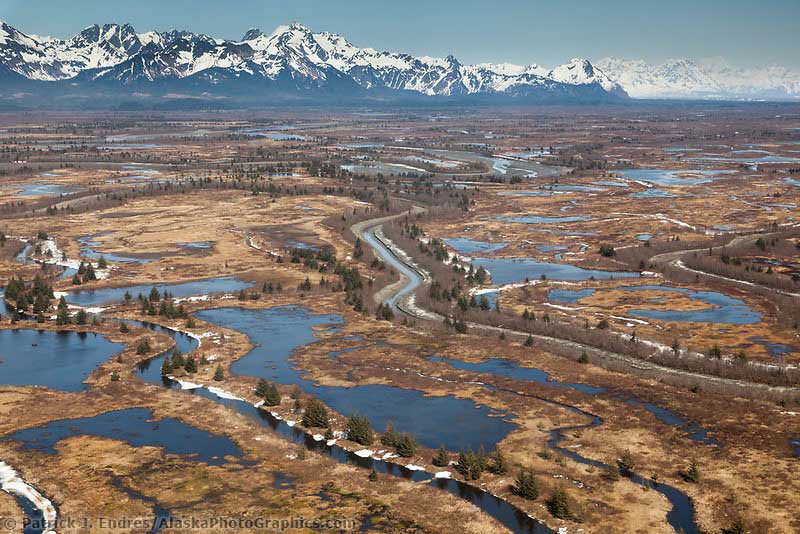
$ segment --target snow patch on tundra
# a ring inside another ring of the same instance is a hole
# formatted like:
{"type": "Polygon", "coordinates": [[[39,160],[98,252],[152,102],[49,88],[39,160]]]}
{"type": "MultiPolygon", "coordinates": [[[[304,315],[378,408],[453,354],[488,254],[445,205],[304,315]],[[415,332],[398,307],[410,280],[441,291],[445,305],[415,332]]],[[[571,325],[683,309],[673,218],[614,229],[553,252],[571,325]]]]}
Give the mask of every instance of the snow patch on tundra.
{"type": "Polygon", "coordinates": [[[190,390],[202,388],[203,386],[199,384],[187,381],[184,381],[170,377],[170,378],[178,383],[183,390],[190,390]]]}
{"type": "Polygon", "coordinates": [[[245,401],[246,400],[222,389],[214,386],[210,386],[206,389],[211,393],[222,399],[241,401],[245,401]]]}
{"type": "Polygon", "coordinates": [[[414,471],[424,471],[425,469],[424,467],[417,465],[413,464],[409,464],[404,466],[407,470],[414,471]]]}
{"type": "MultiPolygon", "coordinates": [[[[48,527],[56,524],[57,513],[53,504],[33,487],[25,482],[12,467],[4,462],[0,461],[0,489],[10,494],[18,496],[31,502],[37,509],[41,511],[44,519],[47,523],[48,527]]],[[[49,528],[45,528],[42,534],[55,534],[55,530],[49,528]]]]}

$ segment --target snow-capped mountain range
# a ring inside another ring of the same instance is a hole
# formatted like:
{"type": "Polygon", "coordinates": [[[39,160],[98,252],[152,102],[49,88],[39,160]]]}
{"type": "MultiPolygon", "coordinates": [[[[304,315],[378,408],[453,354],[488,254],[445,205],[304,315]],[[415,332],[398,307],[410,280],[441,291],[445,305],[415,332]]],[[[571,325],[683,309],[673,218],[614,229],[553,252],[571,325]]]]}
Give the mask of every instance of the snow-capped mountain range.
{"type": "Polygon", "coordinates": [[[755,69],[738,69],[719,59],[700,62],[679,58],[655,66],[639,60],[604,58],[593,64],[585,59],[575,59],[551,69],[534,64],[526,66],[505,63],[464,65],[452,55],[444,58],[421,56],[357,47],[339,35],[326,32],[317,33],[298,23],[279,27],[269,35],[253,28],[239,40],[227,40],[184,31],[138,33],[129,25],[109,24],[89,27],[70,39],[59,39],[25,34],[0,20],[0,101],[32,96],[42,101],[65,101],[70,98],[99,101],[148,96],[180,95],[213,99],[246,98],[252,100],[271,98],[277,95],[306,98],[310,95],[384,99],[428,97],[451,99],[499,98],[514,101],[559,102],[607,102],[635,98],[745,99],[800,99],[800,73],[774,64],[755,69]]]}
{"type": "Polygon", "coordinates": [[[700,61],[688,59],[671,59],[659,65],[652,65],[640,60],[628,60],[612,58],[605,58],[594,63],[607,75],[622,86],[629,95],[634,98],[750,99],[800,99],[800,71],[773,64],[758,68],[744,69],[731,66],[724,59],[716,58],[700,61]]]}
{"type": "Polygon", "coordinates": [[[282,25],[269,35],[252,29],[237,41],[214,38],[206,35],[180,31],[138,33],[129,25],[110,24],[90,27],[70,39],[58,39],[25,34],[0,21],[0,75],[0,92],[4,83],[26,81],[84,89],[112,85],[123,89],[164,87],[219,92],[232,88],[236,91],[322,91],[339,94],[414,94],[435,97],[496,96],[553,100],[609,101],[628,98],[623,88],[585,59],[575,59],[551,70],[535,65],[526,67],[487,64],[465,65],[452,56],[444,58],[422,57],[357,47],[338,34],[314,32],[300,24],[282,25]]]}

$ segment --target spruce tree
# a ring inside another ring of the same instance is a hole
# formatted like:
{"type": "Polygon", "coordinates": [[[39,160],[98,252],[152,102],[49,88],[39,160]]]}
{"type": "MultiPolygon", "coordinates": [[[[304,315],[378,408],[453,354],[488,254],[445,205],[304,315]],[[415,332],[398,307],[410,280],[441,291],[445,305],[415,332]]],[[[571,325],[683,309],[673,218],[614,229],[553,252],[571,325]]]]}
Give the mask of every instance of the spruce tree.
{"type": "Polygon", "coordinates": [[[270,384],[267,388],[265,393],[263,396],[265,406],[278,406],[281,402],[281,396],[276,387],[275,384],[270,384]]]}
{"type": "Polygon", "coordinates": [[[490,472],[498,475],[502,475],[508,472],[508,463],[506,459],[499,449],[494,452],[493,461],[489,468],[490,472]]]}
{"type": "Polygon", "coordinates": [[[162,363],[161,370],[161,375],[163,376],[167,376],[172,373],[173,369],[170,358],[169,357],[165,357],[162,363]]]}
{"type": "Polygon", "coordinates": [[[384,445],[393,447],[397,445],[398,439],[398,435],[391,421],[389,421],[384,431],[380,441],[384,445]]]}
{"type": "Polygon", "coordinates": [[[215,381],[220,381],[224,380],[224,372],[221,366],[222,365],[218,365],[215,371],[214,377],[213,377],[215,381]]]}
{"type": "Polygon", "coordinates": [[[620,478],[620,469],[615,466],[610,466],[609,470],[605,473],[605,477],[608,481],[613,482],[617,482],[620,478]]]}
{"type": "Polygon", "coordinates": [[[443,444],[442,444],[434,456],[432,460],[432,465],[439,467],[446,467],[449,465],[450,459],[449,455],[443,444]]]}
{"type": "Polygon", "coordinates": [[[476,455],[475,459],[477,466],[481,473],[489,468],[488,457],[482,444],[481,444],[476,455]]]}
{"type": "Polygon", "coordinates": [[[66,302],[63,296],[59,300],[56,322],[57,325],[66,325],[70,324],[70,318],[67,307],[66,302]]]}
{"type": "Polygon", "coordinates": [[[559,486],[547,501],[547,505],[548,509],[553,516],[559,519],[567,519],[571,517],[571,513],[567,494],[562,485],[559,486]]]}
{"type": "Polygon", "coordinates": [[[347,434],[349,439],[365,446],[371,445],[374,441],[374,432],[368,419],[364,416],[358,414],[354,414],[347,420],[347,434]]]}
{"type": "Polygon", "coordinates": [[[417,442],[415,437],[409,434],[403,433],[398,437],[397,443],[395,447],[397,452],[400,456],[405,458],[412,457],[415,453],[417,446],[417,442]]]}
{"type": "Polygon", "coordinates": [[[185,366],[186,362],[180,350],[179,351],[177,348],[173,349],[171,360],[172,358],[171,365],[174,370],[175,369],[181,368],[185,366]]]}
{"type": "Polygon", "coordinates": [[[194,357],[190,356],[186,360],[184,367],[187,373],[193,374],[197,372],[198,370],[197,362],[194,357]]]}
{"type": "Polygon", "coordinates": [[[139,341],[137,345],[136,354],[139,355],[146,355],[151,351],[151,347],[148,339],[145,338],[139,341]]]}
{"type": "Polygon", "coordinates": [[[699,468],[696,461],[692,460],[691,464],[687,470],[684,474],[684,479],[689,482],[694,483],[700,483],[700,475],[699,468]]]}
{"type": "Polygon", "coordinates": [[[513,493],[523,498],[530,500],[536,500],[539,496],[539,487],[533,470],[529,468],[522,468],[519,473],[512,488],[513,493]]]}
{"type": "Polygon", "coordinates": [[[257,384],[255,391],[256,396],[260,398],[264,398],[267,393],[269,385],[266,379],[260,378],[257,384]]]}
{"type": "Polygon", "coordinates": [[[328,412],[324,405],[317,398],[310,398],[305,409],[302,420],[302,424],[307,428],[324,428],[329,425],[328,412]]]}
{"type": "Polygon", "coordinates": [[[618,466],[620,470],[623,474],[627,474],[633,471],[635,467],[635,462],[631,453],[629,450],[626,450],[618,461],[618,466]]]}

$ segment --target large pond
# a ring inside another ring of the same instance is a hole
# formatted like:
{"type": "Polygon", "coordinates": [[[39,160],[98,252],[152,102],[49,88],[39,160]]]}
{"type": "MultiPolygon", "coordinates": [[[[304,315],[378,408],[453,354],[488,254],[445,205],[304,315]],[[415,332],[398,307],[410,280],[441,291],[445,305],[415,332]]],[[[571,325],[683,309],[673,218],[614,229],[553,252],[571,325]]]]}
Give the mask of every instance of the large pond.
{"type": "Polygon", "coordinates": [[[175,297],[184,297],[196,295],[206,295],[214,293],[230,293],[251,287],[251,284],[234,277],[222,277],[217,278],[173,284],[160,284],[128,286],[115,288],[94,289],[70,291],[65,296],[66,301],[71,304],[86,307],[91,307],[123,301],[127,292],[135,299],[139,293],[147,297],[154,286],[160,292],[168,291],[175,297]]]}
{"type": "Polygon", "coordinates": [[[256,347],[230,367],[233,373],[258,377],[288,385],[297,385],[343,415],[359,413],[368,417],[376,429],[382,430],[390,420],[399,431],[413,433],[422,445],[433,448],[444,445],[451,450],[483,447],[490,450],[516,426],[506,414],[468,400],[447,396],[432,397],[418,391],[383,385],[371,385],[347,387],[318,386],[315,382],[303,377],[302,372],[295,368],[290,359],[294,350],[315,341],[314,329],[327,325],[342,324],[339,315],[315,315],[299,307],[281,307],[264,310],[249,310],[238,308],[203,310],[195,314],[199,319],[245,333],[256,347]]]}
{"type": "Polygon", "coordinates": [[[166,453],[184,456],[191,461],[202,462],[212,465],[221,465],[228,462],[227,457],[240,459],[245,455],[236,444],[229,438],[204,431],[173,418],[155,419],[153,413],[147,408],[133,408],[108,412],[91,417],[67,419],[50,422],[44,425],[20,430],[2,437],[0,441],[18,443],[23,449],[40,451],[49,454],[57,454],[56,446],[61,440],[80,435],[88,435],[123,441],[134,447],[150,446],[163,448],[166,453]]]}
{"type": "Polygon", "coordinates": [[[509,244],[504,242],[498,243],[492,243],[470,239],[470,238],[459,237],[457,238],[444,238],[443,241],[458,252],[466,254],[481,253],[489,253],[503,248],[509,244]]]}
{"type": "Polygon", "coordinates": [[[596,279],[610,279],[640,277],[639,272],[615,271],[608,271],[592,269],[586,269],[569,264],[554,263],[538,261],[532,258],[473,258],[471,262],[477,267],[482,267],[490,273],[493,285],[502,285],[529,280],[540,279],[542,275],[549,279],[574,281],[596,279]]]}
{"type": "Polygon", "coordinates": [[[58,390],[74,392],[85,389],[84,381],[94,370],[97,366],[109,360],[112,355],[123,350],[125,345],[108,341],[105,337],[92,333],[60,332],[29,330],[0,330],[0,384],[18,386],[40,386],[58,390]]]}
{"type": "Polygon", "coordinates": [[[682,293],[694,301],[709,305],[710,307],[697,310],[659,310],[635,309],[628,312],[634,316],[643,317],[662,321],[717,323],[739,325],[755,324],[761,321],[761,314],[751,308],[743,301],[718,292],[710,291],[696,291],[683,288],[667,286],[630,286],[621,288],[625,291],[657,291],[682,293]]]}
{"type": "MultiPolygon", "coordinates": [[[[633,309],[628,312],[631,316],[643,317],[661,321],[712,323],[740,325],[754,324],[761,321],[761,314],[754,310],[743,301],[718,292],[710,291],[697,291],[679,287],[667,286],[642,285],[621,287],[617,290],[631,292],[648,291],[672,293],[681,293],[693,301],[710,306],[696,310],[658,309],[633,309]]],[[[558,289],[551,289],[548,294],[548,299],[553,302],[575,304],[584,298],[596,294],[596,289],[587,288],[578,290],[558,289]]],[[[644,302],[662,303],[667,301],[669,297],[654,297],[644,302]]]]}

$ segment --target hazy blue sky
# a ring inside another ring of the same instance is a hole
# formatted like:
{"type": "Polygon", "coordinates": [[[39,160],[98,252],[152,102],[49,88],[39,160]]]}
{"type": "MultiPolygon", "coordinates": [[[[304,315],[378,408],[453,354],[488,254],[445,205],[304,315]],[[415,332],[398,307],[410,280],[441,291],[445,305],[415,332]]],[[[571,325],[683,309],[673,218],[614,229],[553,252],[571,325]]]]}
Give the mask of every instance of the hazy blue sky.
{"type": "Polygon", "coordinates": [[[658,61],[671,57],[727,57],[733,64],[752,65],[761,62],[775,62],[800,67],[800,0],[517,0],[402,0],[138,0],[0,0],[0,17],[24,32],[61,37],[70,36],[91,23],[130,22],[139,32],[180,28],[224,38],[240,38],[248,28],[257,27],[268,33],[277,25],[297,20],[314,29],[341,33],[358,46],[439,56],[452,53],[464,62],[505,61],[523,64],[535,62],[550,66],[577,56],[595,59],[609,55],[658,61]]]}

